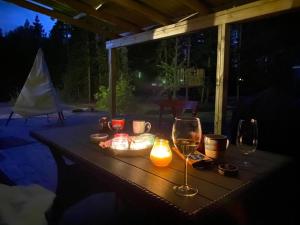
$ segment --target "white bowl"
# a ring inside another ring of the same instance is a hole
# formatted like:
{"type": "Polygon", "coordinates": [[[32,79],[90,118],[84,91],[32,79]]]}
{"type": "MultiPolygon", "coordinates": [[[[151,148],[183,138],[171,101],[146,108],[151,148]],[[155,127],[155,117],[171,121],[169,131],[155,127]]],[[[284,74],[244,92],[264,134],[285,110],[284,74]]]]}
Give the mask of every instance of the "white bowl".
{"type": "Polygon", "coordinates": [[[108,134],[104,133],[95,133],[93,134],[90,135],[90,140],[93,144],[94,143],[98,144],[100,141],[104,141],[108,139],[108,134]]]}

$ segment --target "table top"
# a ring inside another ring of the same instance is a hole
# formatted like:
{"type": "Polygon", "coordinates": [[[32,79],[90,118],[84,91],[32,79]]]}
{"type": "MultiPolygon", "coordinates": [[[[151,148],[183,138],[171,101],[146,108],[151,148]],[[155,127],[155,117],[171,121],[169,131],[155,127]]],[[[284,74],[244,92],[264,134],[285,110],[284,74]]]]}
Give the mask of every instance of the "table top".
{"type": "MultiPolygon", "coordinates": [[[[91,143],[88,136],[96,131],[96,126],[86,124],[78,126],[56,128],[47,130],[37,131],[30,132],[32,136],[41,142],[49,146],[52,150],[70,158],[75,162],[91,168],[96,173],[104,175],[109,179],[116,184],[116,188],[124,186],[122,191],[126,191],[128,195],[141,196],[144,198],[143,203],[147,205],[146,201],[153,202],[158,206],[174,212],[181,216],[193,219],[198,217],[217,206],[219,206],[239,195],[242,195],[249,188],[257,183],[260,179],[264,179],[286,165],[290,163],[290,158],[284,156],[261,151],[257,151],[248,157],[249,161],[254,165],[249,168],[239,170],[239,175],[235,177],[229,177],[223,176],[217,173],[217,169],[207,170],[201,170],[188,166],[188,183],[198,188],[199,193],[193,198],[177,196],[173,190],[173,185],[184,183],[184,161],[173,152],[173,159],[171,163],[168,167],[162,168],[154,166],[151,162],[148,155],[136,157],[127,157],[117,156],[110,154],[109,150],[102,149],[96,144],[91,143]]],[[[234,145],[230,145],[226,153],[226,161],[235,164],[241,160],[241,156],[234,145]]]]}

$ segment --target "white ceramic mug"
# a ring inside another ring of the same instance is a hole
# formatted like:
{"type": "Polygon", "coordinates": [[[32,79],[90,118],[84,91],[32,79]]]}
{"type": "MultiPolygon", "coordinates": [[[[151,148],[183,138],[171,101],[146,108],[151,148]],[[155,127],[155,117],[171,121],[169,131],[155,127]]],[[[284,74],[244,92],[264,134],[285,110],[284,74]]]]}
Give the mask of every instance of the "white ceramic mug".
{"type": "Polygon", "coordinates": [[[133,120],[132,124],[133,126],[133,133],[136,134],[141,134],[147,132],[149,132],[151,128],[151,124],[152,123],[141,120],[133,120]]]}
{"type": "Polygon", "coordinates": [[[211,134],[207,134],[206,136],[205,134],[204,141],[205,155],[213,159],[218,160],[223,160],[225,152],[229,145],[229,141],[227,137],[225,135],[211,134]]]}

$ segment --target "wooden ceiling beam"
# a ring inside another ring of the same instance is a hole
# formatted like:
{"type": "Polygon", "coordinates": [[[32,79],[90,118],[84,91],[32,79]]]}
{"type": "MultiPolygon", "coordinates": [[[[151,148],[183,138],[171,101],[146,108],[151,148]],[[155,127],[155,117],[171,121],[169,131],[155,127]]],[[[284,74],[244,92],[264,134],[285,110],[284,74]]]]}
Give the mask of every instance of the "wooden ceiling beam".
{"type": "Polygon", "coordinates": [[[260,0],[253,2],[214,13],[177,23],[162,27],[156,29],[125,37],[109,41],[106,42],[106,49],[122,47],[134,44],[141,43],[148,41],[161,39],[176,36],[203,29],[215,26],[222,24],[238,22],[268,16],[286,11],[295,9],[300,7],[300,0],[260,0]]]}
{"type": "Polygon", "coordinates": [[[125,21],[126,20],[122,20],[103,11],[98,11],[91,6],[82,2],[73,0],[56,0],[54,1],[59,2],[65,4],[79,12],[81,12],[85,13],[90,16],[102,21],[124,29],[127,31],[133,32],[135,33],[140,32],[141,29],[137,26],[125,21]]]}
{"type": "Polygon", "coordinates": [[[111,0],[115,3],[122,6],[122,7],[137,11],[138,13],[142,14],[148,18],[149,19],[162,25],[164,25],[171,24],[172,22],[170,19],[156,11],[142,4],[132,0],[111,0]]]}
{"type": "Polygon", "coordinates": [[[209,13],[211,11],[208,6],[207,4],[202,1],[196,0],[179,0],[180,2],[188,7],[193,10],[200,13],[200,15],[203,15],[209,13]]]}
{"type": "Polygon", "coordinates": [[[72,18],[64,15],[54,10],[51,10],[24,0],[5,0],[5,1],[13,3],[24,8],[25,8],[44,14],[62,21],[66,23],[71,24],[89,31],[103,35],[104,33],[109,37],[117,37],[117,35],[110,32],[104,31],[101,29],[91,25],[83,21],[75,20],[72,18]]]}
{"type": "Polygon", "coordinates": [[[60,12],[64,12],[63,14],[70,17],[75,13],[77,12],[75,11],[69,7],[55,1],[51,0],[34,0],[34,2],[41,3],[43,5],[51,7],[57,11],[60,12]]]}

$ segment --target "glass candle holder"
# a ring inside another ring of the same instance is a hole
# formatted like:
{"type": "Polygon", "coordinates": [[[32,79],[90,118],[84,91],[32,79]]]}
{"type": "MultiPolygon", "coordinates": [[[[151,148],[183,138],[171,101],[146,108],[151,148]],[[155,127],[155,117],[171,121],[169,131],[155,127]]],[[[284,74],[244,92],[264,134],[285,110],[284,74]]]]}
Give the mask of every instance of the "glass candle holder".
{"type": "Polygon", "coordinates": [[[122,133],[118,134],[116,134],[112,140],[111,148],[118,150],[128,150],[129,147],[128,134],[122,133]]]}
{"type": "Polygon", "coordinates": [[[164,139],[159,139],[155,140],[153,147],[150,154],[150,159],[154,165],[161,167],[164,167],[169,165],[172,160],[172,152],[169,145],[169,141],[164,139]]]}
{"type": "Polygon", "coordinates": [[[139,150],[146,149],[147,147],[147,143],[144,139],[138,138],[133,138],[130,145],[130,149],[133,150],[139,150]]]}

